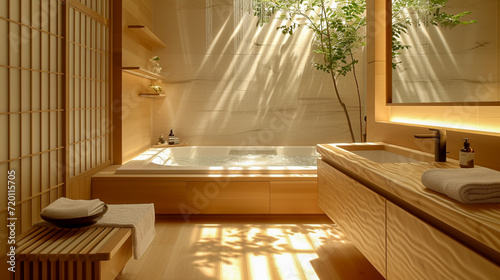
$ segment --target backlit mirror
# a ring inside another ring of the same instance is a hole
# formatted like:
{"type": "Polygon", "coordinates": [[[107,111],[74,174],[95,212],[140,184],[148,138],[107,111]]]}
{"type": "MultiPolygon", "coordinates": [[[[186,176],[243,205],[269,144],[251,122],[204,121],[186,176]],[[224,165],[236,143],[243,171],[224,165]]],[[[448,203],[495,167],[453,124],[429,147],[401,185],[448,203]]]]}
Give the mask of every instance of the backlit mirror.
{"type": "Polygon", "coordinates": [[[393,35],[392,84],[392,103],[454,103],[461,102],[480,105],[476,102],[500,102],[500,96],[498,84],[499,65],[498,44],[499,31],[498,16],[499,5],[496,0],[392,0],[393,35]]]}

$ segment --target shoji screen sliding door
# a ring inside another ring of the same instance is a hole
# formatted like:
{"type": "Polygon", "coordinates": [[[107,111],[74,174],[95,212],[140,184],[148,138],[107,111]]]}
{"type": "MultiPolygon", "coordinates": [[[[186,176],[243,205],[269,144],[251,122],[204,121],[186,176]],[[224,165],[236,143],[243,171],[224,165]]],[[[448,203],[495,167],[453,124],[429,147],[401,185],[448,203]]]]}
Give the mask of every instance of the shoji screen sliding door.
{"type": "Polygon", "coordinates": [[[67,51],[67,73],[68,77],[66,87],[68,93],[67,108],[68,168],[68,174],[70,182],[76,182],[76,186],[67,191],[74,193],[78,191],[79,184],[78,180],[89,171],[110,161],[110,132],[109,127],[110,121],[110,58],[110,1],[98,0],[67,0],[68,4],[66,12],[68,46],[67,51]]]}
{"type": "MultiPolygon", "coordinates": [[[[0,244],[6,244],[9,233],[6,224],[14,222],[16,234],[23,232],[39,219],[40,210],[59,197],[65,195],[72,182],[109,163],[110,157],[110,38],[110,0],[0,0],[0,103],[0,244]]],[[[0,246],[0,253],[4,256],[6,246],[0,246]]]]}

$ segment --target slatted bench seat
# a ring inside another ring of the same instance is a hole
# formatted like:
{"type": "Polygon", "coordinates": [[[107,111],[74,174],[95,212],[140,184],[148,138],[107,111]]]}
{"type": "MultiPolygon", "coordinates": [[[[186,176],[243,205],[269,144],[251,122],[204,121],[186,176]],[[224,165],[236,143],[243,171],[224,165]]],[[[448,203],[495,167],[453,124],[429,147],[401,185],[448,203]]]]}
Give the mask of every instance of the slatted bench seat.
{"type": "Polygon", "coordinates": [[[102,279],[114,279],[121,271],[132,255],[132,240],[130,228],[94,227],[89,227],[74,229],[66,229],[51,227],[32,227],[28,232],[19,237],[16,252],[18,263],[16,273],[12,275],[11,279],[48,279],[52,280],[61,279],[83,279],[87,280],[102,279]]]}

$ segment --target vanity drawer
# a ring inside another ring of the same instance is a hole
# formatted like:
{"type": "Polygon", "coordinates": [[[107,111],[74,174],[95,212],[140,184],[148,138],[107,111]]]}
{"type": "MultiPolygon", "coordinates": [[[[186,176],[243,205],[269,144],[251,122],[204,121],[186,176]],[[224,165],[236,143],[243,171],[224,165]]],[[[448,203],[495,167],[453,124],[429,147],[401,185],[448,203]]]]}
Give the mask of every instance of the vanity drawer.
{"type": "Polygon", "coordinates": [[[387,208],[387,279],[498,279],[500,272],[500,267],[491,262],[443,233],[393,204],[389,202],[387,208]]]}
{"type": "Polygon", "coordinates": [[[366,187],[323,161],[318,161],[318,202],[321,209],[336,223],[342,227],[348,237],[382,275],[386,276],[386,251],[385,218],[385,206],[386,200],[366,187]]]}

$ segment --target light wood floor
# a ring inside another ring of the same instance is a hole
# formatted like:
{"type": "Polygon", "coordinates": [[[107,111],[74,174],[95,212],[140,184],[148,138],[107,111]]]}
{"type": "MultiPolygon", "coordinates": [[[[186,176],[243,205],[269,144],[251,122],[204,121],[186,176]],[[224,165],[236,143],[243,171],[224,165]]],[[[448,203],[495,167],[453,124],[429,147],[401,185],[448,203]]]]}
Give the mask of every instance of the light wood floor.
{"type": "Polygon", "coordinates": [[[384,279],[346,238],[338,227],[324,215],[266,216],[206,216],[198,215],[190,217],[188,223],[180,217],[170,216],[156,216],[156,237],[144,255],[138,260],[131,259],[117,279],[144,279],[148,280],[163,279],[183,280],[188,279],[228,279],[232,280],[243,279],[350,279],[384,279]]]}

